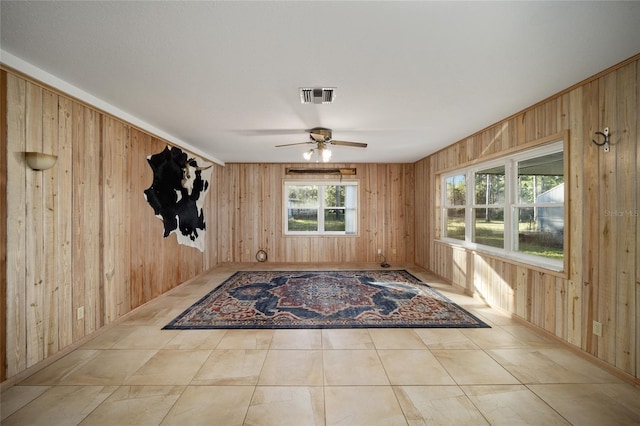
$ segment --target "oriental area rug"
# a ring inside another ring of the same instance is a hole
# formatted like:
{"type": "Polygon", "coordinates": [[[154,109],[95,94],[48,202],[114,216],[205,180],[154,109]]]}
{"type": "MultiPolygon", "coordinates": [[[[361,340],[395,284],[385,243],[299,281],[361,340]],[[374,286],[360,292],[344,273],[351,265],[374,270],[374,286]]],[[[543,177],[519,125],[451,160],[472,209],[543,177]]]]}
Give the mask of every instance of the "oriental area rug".
{"type": "Polygon", "coordinates": [[[275,329],[360,328],[485,328],[489,326],[405,270],[362,270],[358,271],[243,271],[237,272],[174,319],[163,329],[275,329]]]}

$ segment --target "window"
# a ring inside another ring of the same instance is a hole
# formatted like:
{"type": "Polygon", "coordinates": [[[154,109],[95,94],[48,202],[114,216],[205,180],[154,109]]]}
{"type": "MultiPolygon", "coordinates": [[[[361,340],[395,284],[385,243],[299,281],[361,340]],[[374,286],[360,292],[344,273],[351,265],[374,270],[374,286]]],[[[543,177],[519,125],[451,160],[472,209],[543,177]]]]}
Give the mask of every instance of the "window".
{"type": "Polygon", "coordinates": [[[285,182],[285,234],[292,235],[357,235],[357,182],[297,182],[285,182]]]}
{"type": "Polygon", "coordinates": [[[499,164],[499,165],[474,172],[474,191],[475,195],[472,210],[472,231],[471,242],[499,248],[504,248],[504,221],[505,199],[505,164],[499,164]]]}
{"type": "Polygon", "coordinates": [[[514,223],[518,233],[518,238],[515,242],[515,250],[522,253],[537,255],[559,260],[563,260],[564,222],[564,207],[565,191],[563,167],[563,152],[556,152],[545,155],[517,162],[517,201],[514,205],[515,218],[514,223]]]}
{"type": "Polygon", "coordinates": [[[563,141],[554,143],[451,172],[442,176],[442,219],[443,239],[458,243],[470,248],[487,251],[536,265],[562,271],[564,263],[564,226],[565,214],[564,203],[565,197],[563,141]]]}
{"type": "Polygon", "coordinates": [[[455,175],[445,178],[445,190],[444,188],[445,198],[444,202],[445,210],[444,214],[445,222],[445,232],[447,237],[461,240],[465,240],[466,183],[466,179],[465,175],[455,175]]]}

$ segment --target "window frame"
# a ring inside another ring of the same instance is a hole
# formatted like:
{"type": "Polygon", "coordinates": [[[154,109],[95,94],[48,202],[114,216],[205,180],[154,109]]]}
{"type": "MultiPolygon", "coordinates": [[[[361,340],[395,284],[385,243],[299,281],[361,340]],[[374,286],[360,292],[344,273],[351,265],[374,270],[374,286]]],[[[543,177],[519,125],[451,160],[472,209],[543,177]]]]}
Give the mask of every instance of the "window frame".
{"type": "Polygon", "coordinates": [[[508,207],[509,195],[508,197],[509,185],[507,182],[509,176],[508,168],[504,159],[500,159],[480,163],[469,169],[467,180],[470,184],[467,185],[467,210],[468,220],[466,224],[468,240],[477,247],[479,246],[483,247],[500,248],[476,242],[475,224],[476,224],[474,213],[476,209],[486,209],[497,208],[503,210],[504,223],[503,238],[503,250],[509,235],[507,229],[507,225],[509,217],[508,207]],[[494,168],[504,166],[505,185],[502,203],[478,203],[476,195],[476,176],[479,172],[494,168]]]}
{"type": "Polygon", "coordinates": [[[358,181],[354,180],[283,180],[283,234],[286,236],[321,236],[354,237],[359,235],[359,210],[360,198],[358,181]],[[289,205],[288,188],[291,186],[318,186],[318,202],[317,209],[318,231],[291,231],[288,229],[289,221],[289,205]],[[325,196],[326,188],[330,186],[350,186],[355,188],[355,207],[351,208],[346,205],[347,201],[345,195],[345,206],[329,206],[325,205],[325,196]],[[345,231],[328,231],[324,230],[325,210],[336,209],[344,209],[345,215],[345,231]],[[351,232],[347,231],[346,217],[349,210],[352,210],[349,214],[354,223],[355,231],[351,232]]]}
{"type": "Polygon", "coordinates": [[[466,239],[468,229],[467,228],[467,221],[466,217],[467,207],[468,181],[466,173],[458,173],[454,172],[442,176],[442,228],[445,233],[447,229],[448,210],[464,210],[464,226],[463,239],[450,237],[448,239],[455,242],[464,242],[466,239]],[[456,185],[455,178],[461,177],[464,184],[464,191],[465,200],[463,204],[450,203],[448,199],[447,187],[449,178],[454,178],[453,185],[454,190],[456,185]]]}
{"type": "Polygon", "coordinates": [[[566,138],[555,138],[550,142],[508,154],[501,157],[478,162],[442,173],[439,180],[441,196],[440,203],[440,221],[441,231],[440,240],[447,243],[464,247],[479,252],[483,252],[556,272],[566,272],[569,254],[568,245],[568,176],[567,153],[565,143],[566,138]],[[563,213],[563,260],[558,260],[518,251],[518,219],[516,214],[517,208],[529,207],[533,204],[543,207],[559,207],[558,203],[530,203],[520,201],[518,193],[518,163],[558,152],[563,152],[564,198],[562,203],[563,213]],[[476,208],[494,207],[493,205],[477,204],[475,178],[477,172],[504,165],[505,175],[504,203],[494,205],[504,210],[504,246],[501,248],[473,242],[473,228],[474,224],[473,215],[476,208]],[[447,204],[446,183],[449,177],[464,175],[466,184],[466,202],[464,206],[455,206],[465,209],[465,240],[447,237],[447,210],[453,207],[447,204]]]}

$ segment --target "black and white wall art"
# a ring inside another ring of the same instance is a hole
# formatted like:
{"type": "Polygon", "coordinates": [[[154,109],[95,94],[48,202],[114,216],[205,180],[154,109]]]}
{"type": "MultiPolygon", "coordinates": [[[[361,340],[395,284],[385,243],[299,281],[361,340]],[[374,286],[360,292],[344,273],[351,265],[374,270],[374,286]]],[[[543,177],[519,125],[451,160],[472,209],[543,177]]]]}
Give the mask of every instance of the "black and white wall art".
{"type": "Polygon", "coordinates": [[[204,242],[206,226],[203,210],[204,200],[209,188],[212,165],[189,155],[176,147],[167,146],[162,152],[146,157],[153,172],[153,181],[151,186],[144,191],[144,196],[154,211],[155,215],[163,221],[165,238],[172,233],[176,234],[178,243],[204,250],[204,242]]]}

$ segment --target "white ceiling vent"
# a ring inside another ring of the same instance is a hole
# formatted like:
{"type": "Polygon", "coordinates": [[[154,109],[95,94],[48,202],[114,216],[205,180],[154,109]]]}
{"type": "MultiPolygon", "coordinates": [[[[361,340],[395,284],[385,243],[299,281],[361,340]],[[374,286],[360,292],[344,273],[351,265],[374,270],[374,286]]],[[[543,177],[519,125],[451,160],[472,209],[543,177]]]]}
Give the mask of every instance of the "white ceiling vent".
{"type": "Polygon", "coordinates": [[[334,102],[335,96],[335,88],[299,88],[300,94],[301,103],[306,104],[329,104],[334,102]]]}

